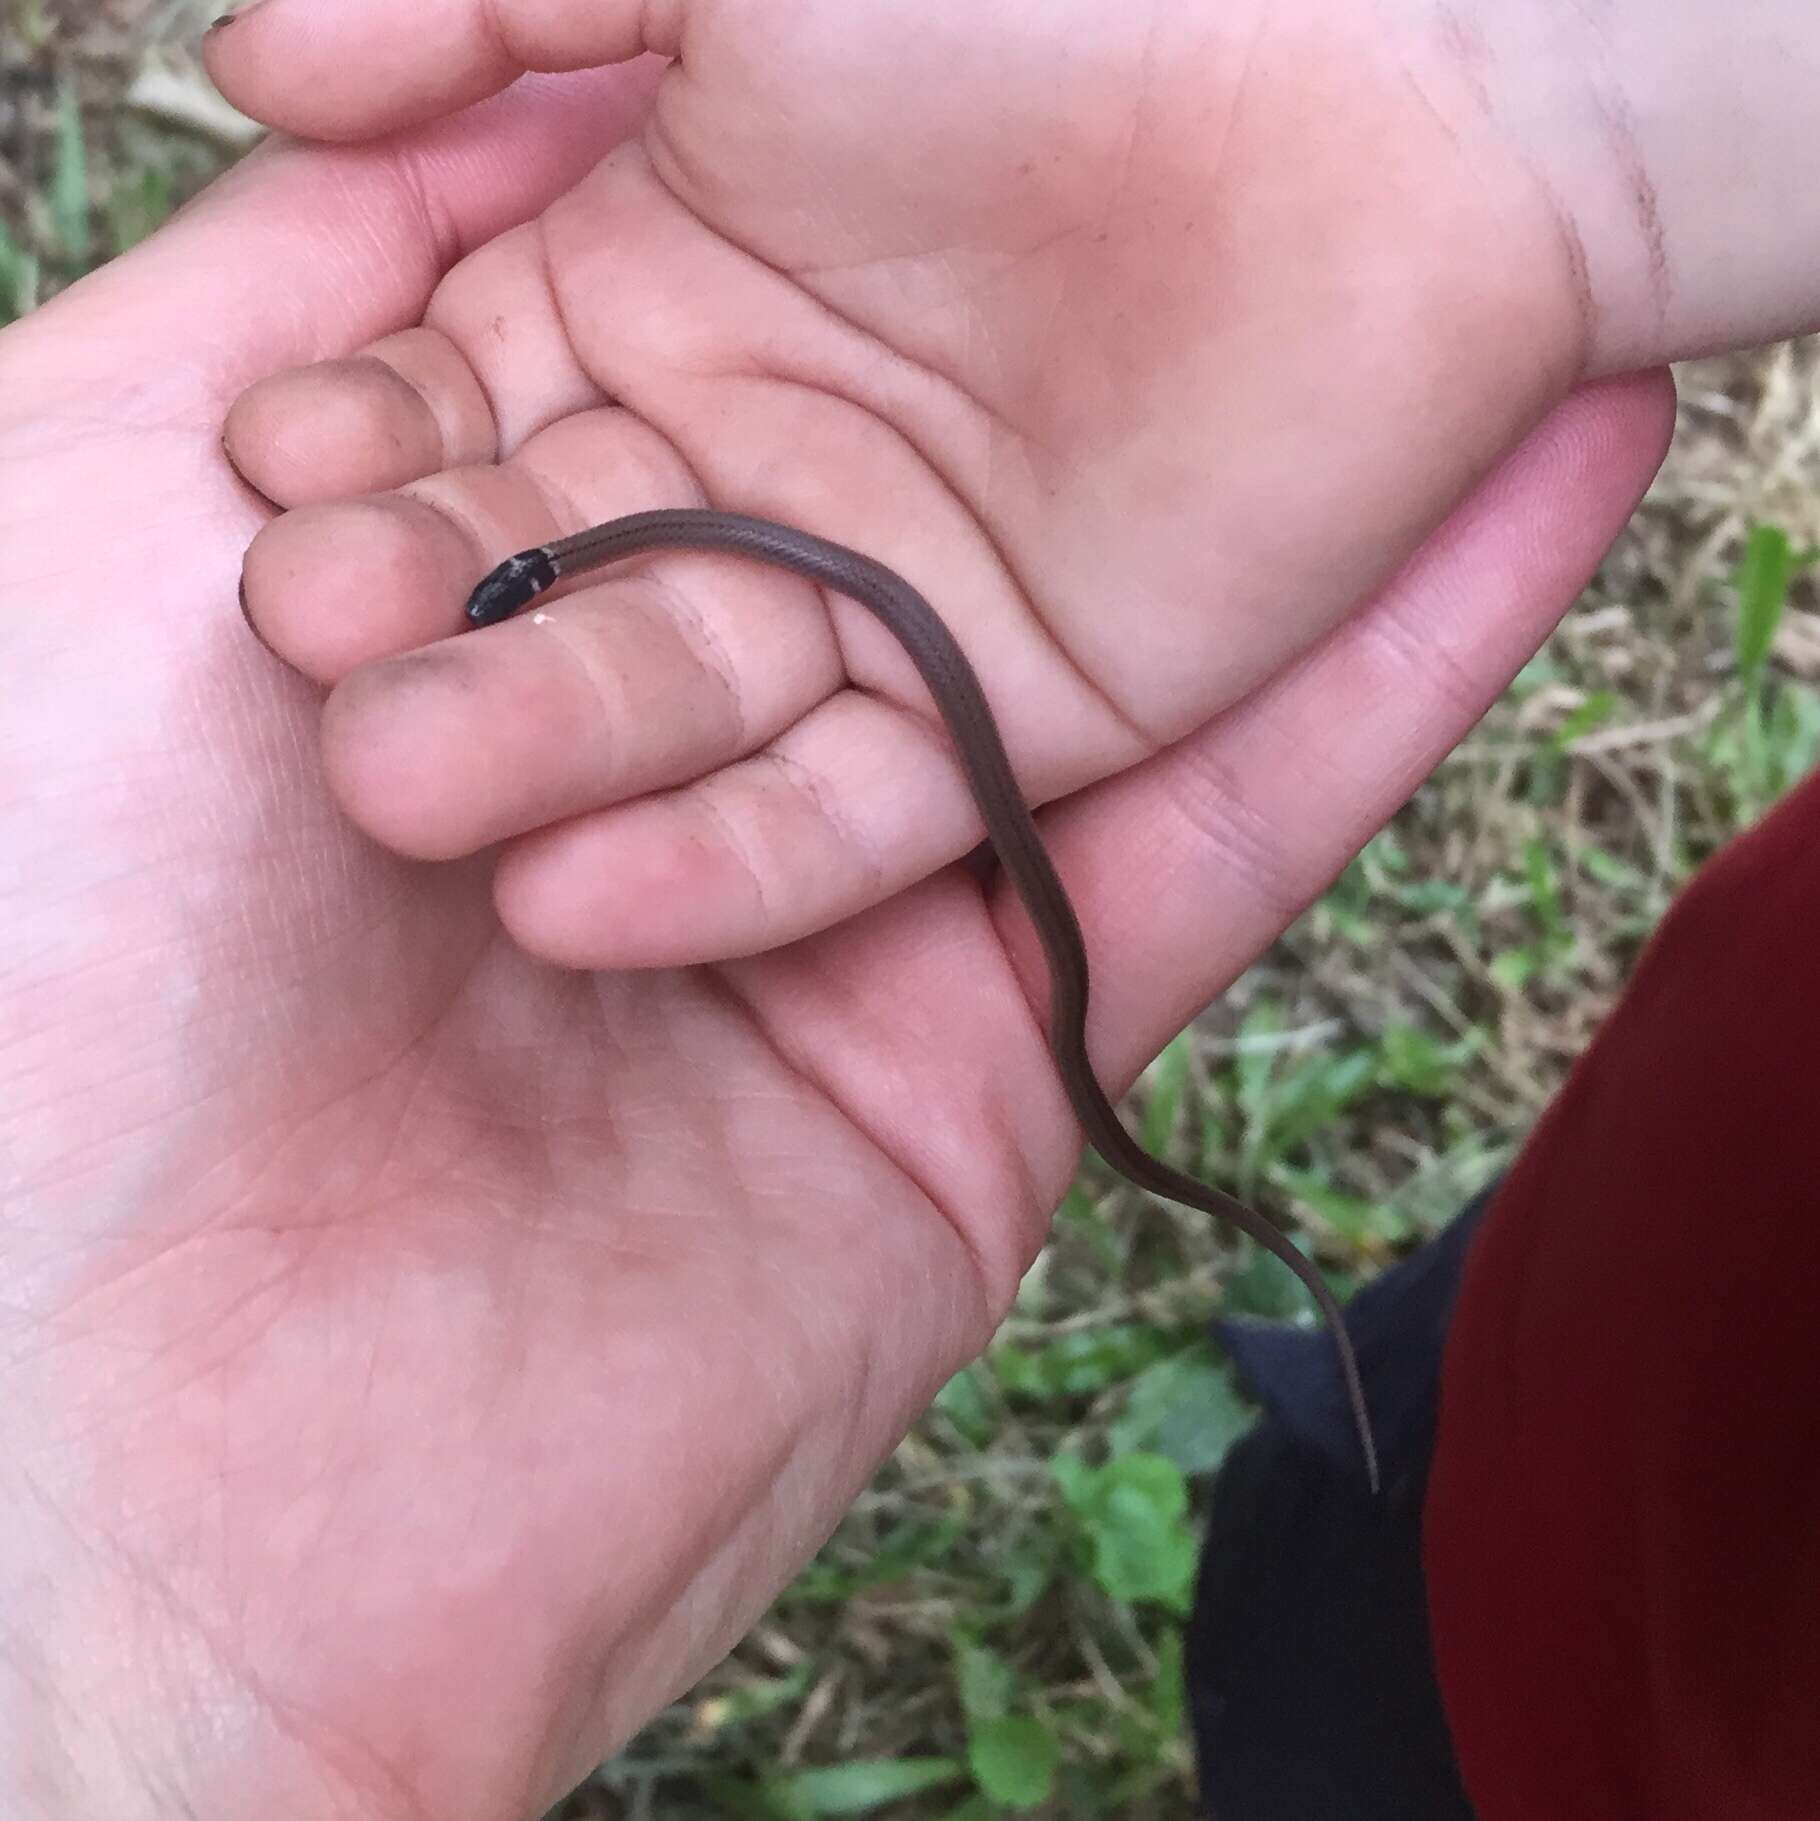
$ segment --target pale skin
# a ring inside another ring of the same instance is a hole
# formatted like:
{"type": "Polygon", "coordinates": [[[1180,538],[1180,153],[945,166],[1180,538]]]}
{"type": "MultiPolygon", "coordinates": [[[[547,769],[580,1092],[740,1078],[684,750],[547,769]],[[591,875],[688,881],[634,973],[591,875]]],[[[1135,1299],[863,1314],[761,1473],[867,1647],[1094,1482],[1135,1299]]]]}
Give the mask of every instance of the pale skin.
{"type": "Polygon", "coordinates": [[[505,551],[624,510],[707,501],[807,523],[903,568],[947,614],[980,668],[1083,922],[1096,970],[1093,1054],[1114,1089],[1270,940],[1453,744],[1572,599],[1653,472],[1670,427],[1666,382],[1595,375],[1790,323],[1736,282],[1636,322],[1622,229],[1585,228],[1583,267],[1563,257],[1563,196],[1443,50],[1386,57],[1276,16],[1237,15],[1161,59],[1096,18],[945,30],[930,8],[267,5],[211,41],[211,68],[239,104],[292,130],[353,140],[430,121],[539,66],[687,49],[641,127],[652,66],[543,86],[368,149],[266,151],[151,244],[0,339],[0,541],[13,685],[0,727],[9,958],[1,983],[0,1809],[11,1814],[531,1815],[720,1655],[821,1538],[936,1387],[989,1336],[1074,1166],[1075,1134],[1043,1048],[1041,962],[1016,907],[954,865],[976,836],[965,793],[898,654],[854,617],[772,573],[683,557],[449,644],[466,587],[505,551]]]}

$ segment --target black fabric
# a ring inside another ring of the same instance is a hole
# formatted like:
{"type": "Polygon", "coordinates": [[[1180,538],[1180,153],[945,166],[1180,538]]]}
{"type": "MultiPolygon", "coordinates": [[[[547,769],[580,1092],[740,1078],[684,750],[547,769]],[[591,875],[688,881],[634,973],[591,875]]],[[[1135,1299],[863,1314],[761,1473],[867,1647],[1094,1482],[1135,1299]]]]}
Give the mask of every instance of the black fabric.
{"type": "Polygon", "coordinates": [[[1203,1798],[1216,1821],[1472,1821],[1442,1712],[1430,1647],[1421,1558],[1421,1515],[1436,1422],[1442,1352],[1462,1266],[1490,1189],[1436,1238],[1353,1298],[1346,1309],[1380,1451],[1385,1491],[1374,1499],[1365,1484],[1330,1340],[1321,1333],[1234,1320],[1215,1330],[1265,1410],[1258,1427],[1231,1450],[1215,1479],[1197,1592],[1187,1638],[1187,1678],[1203,1798]]]}

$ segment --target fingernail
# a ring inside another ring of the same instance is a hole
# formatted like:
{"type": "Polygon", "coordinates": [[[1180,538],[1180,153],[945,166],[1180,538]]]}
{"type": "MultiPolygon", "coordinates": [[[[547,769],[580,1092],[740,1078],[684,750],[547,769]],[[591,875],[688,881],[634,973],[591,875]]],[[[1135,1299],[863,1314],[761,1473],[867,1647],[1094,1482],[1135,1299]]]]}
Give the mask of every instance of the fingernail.
{"type": "Polygon", "coordinates": [[[237,592],[240,609],[249,630],[260,645],[271,653],[272,649],[253,620],[249,608],[244,577],[243,575],[238,584],[237,592]]]}
{"type": "Polygon", "coordinates": [[[204,37],[211,35],[230,25],[263,4],[265,0],[245,0],[245,3],[211,21],[205,30],[204,37]]]}
{"type": "Polygon", "coordinates": [[[218,439],[220,450],[227,464],[237,479],[246,484],[245,476],[241,473],[228,440],[227,432],[224,428],[218,439]]]}

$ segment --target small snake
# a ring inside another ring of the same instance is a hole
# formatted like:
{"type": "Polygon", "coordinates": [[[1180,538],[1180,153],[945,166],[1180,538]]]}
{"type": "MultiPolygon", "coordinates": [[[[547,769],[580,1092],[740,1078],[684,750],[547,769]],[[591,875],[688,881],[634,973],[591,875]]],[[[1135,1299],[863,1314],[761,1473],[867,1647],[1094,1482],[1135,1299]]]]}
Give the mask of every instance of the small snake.
{"type": "Polygon", "coordinates": [[[843,546],[771,521],[714,510],[669,509],[629,515],[510,557],[476,585],[464,612],[474,628],[503,621],[559,580],[648,551],[677,547],[731,553],[791,571],[853,600],[873,614],[901,644],[926,684],[954,742],[989,840],[1041,938],[1051,978],[1050,1045],[1059,1076],[1088,1141],[1109,1166],[1140,1188],[1230,1222],[1287,1266],[1313,1297],[1333,1337],[1371,1489],[1379,1490],[1377,1455],[1360,1373],[1338,1303],[1315,1265],[1273,1223],[1243,1203],[1158,1161],[1132,1139],[1094,1075],[1085,1040],[1089,971],[1080,925],[1021,794],[998,727],[975,672],[945,623],[917,590],[882,564],[843,546]]]}

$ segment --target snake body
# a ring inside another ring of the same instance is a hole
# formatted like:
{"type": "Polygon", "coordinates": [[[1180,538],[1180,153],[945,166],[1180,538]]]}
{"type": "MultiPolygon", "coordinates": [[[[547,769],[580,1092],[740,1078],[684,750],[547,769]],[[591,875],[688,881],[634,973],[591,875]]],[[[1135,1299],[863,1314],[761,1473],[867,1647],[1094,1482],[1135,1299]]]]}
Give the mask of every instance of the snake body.
{"type": "Polygon", "coordinates": [[[472,627],[504,620],[561,579],[654,550],[680,548],[730,553],[793,572],[859,603],[898,640],[926,684],[952,739],[991,845],[1038,932],[1052,984],[1049,1041],[1056,1069],[1087,1140],[1111,1168],[1142,1189],[1221,1219],[1246,1234],[1291,1270],[1313,1298],[1332,1336],[1369,1483],[1378,1490],[1379,1465],[1360,1373],[1339,1305],[1318,1269],[1275,1223],[1233,1197],[1156,1159],[1130,1136],[1094,1074],[1087,1050],[1088,960],[1077,916],[1037,831],[979,679],[948,626],[920,593],[893,570],[847,547],[767,519],[706,509],[669,509],[626,516],[510,557],[478,583],[465,608],[472,627]]]}

